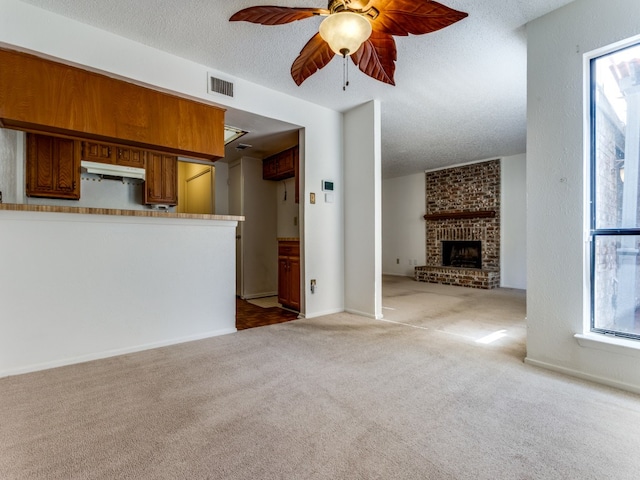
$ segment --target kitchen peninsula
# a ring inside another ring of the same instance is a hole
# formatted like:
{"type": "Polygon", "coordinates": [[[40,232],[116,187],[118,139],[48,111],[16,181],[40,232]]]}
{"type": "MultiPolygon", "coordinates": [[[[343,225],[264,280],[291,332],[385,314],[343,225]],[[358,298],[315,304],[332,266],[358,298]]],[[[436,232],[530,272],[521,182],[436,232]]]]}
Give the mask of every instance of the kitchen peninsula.
{"type": "Polygon", "coordinates": [[[161,92],[128,82],[20,52],[0,49],[0,127],[0,190],[6,203],[0,205],[0,377],[235,332],[235,228],[244,217],[175,213],[147,205],[174,206],[174,197],[150,198],[147,190],[165,192],[165,177],[175,186],[175,177],[155,173],[155,159],[170,159],[173,167],[178,155],[211,163],[224,154],[223,135],[224,109],[161,92]],[[106,180],[80,170],[80,146],[104,146],[115,155],[96,160],[106,163],[140,162],[140,170],[146,170],[146,180],[126,181],[106,180]]]}
{"type": "Polygon", "coordinates": [[[0,343],[0,377],[235,332],[235,227],[244,217],[171,213],[145,210],[137,211],[31,205],[0,204],[0,265],[4,266],[0,284],[0,304],[2,308],[0,343]]]}

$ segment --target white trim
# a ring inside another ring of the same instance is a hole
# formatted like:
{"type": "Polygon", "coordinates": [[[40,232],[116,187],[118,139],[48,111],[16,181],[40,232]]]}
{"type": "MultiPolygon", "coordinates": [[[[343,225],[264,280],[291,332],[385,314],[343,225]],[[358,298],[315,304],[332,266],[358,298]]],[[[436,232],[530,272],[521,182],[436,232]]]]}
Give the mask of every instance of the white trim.
{"type": "Polygon", "coordinates": [[[31,365],[30,366],[0,371],[0,378],[56,368],[76,364],[143,351],[163,347],[204,339],[237,332],[237,328],[227,328],[203,333],[190,336],[150,343],[126,348],[109,350],[65,359],[31,365]]]}
{"type": "Polygon", "coordinates": [[[592,348],[612,353],[640,358],[640,342],[634,340],[608,335],[593,333],[579,333],[574,335],[578,343],[581,347],[592,348]]]}
{"type": "Polygon", "coordinates": [[[277,296],[278,295],[278,291],[271,291],[267,292],[261,292],[244,296],[241,298],[244,300],[251,300],[260,298],[277,296]]]}
{"type": "Polygon", "coordinates": [[[640,34],[632,37],[586,52],[582,55],[583,67],[583,176],[583,229],[584,233],[583,250],[583,333],[579,333],[574,336],[582,347],[593,348],[613,353],[640,357],[640,343],[618,337],[604,335],[591,332],[592,298],[592,292],[595,288],[592,282],[591,264],[592,260],[591,209],[591,201],[595,193],[591,191],[592,185],[591,147],[592,123],[591,111],[592,103],[596,100],[591,98],[592,91],[591,62],[596,59],[632,46],[640,45],[640,34]]]}
{"type": "Polygon", "coordinates": [[[348,313],[368,318],[371,318],[376,320],[380,320],[384,317],[381,315],[376,315],[369,313],[363,312],[358,310],[350,309],[345,309],[345,312],[348,313]]]}
{"type": "Polygon", "coordinates": [[[584,57],[587,61],[588,65],[589,60],[595,58],[611,53],[617,50],[620,50],[638,43],[640,42],[640,34],[639,34],[605,46],[589,51],[584,53],[584,57]]]}
{"type": "Polygon", "coordinates": [[[345,310],[341,309],[329,309],[331,310],[327,310],[314,313],[310,315],[305,313],[304,318],[309,319],[315,318],[323,316],[341,313],[345,313],[345,310]]]}
{"type": "Polygon", "coordinates": [[[587,374],[580,371],[533,359],[526,357],[523,363],[533,366],[542,368],[560,373],[592,382],[601,384],[627,391],[640,394],[640,387],[625,383],[612,380],[608,378],[587,374]]]}

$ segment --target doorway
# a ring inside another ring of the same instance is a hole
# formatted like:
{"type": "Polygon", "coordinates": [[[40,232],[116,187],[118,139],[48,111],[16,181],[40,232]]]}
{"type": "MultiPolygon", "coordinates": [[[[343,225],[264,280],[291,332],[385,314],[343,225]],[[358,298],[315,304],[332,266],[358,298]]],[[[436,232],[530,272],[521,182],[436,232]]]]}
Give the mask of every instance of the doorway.
{"type": "Polygon", "coordinates": [[[210,165],[195,163],[184,161],[178,162],[178,200],[177,213],[211,214],[215,214],[215,167],[210,165]]]}

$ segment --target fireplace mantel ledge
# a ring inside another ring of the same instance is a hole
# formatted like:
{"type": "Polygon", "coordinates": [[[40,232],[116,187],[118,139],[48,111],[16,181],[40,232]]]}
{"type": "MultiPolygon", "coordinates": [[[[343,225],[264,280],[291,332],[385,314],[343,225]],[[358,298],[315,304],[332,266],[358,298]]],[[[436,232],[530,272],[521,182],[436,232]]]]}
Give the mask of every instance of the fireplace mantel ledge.
{"type": "Polygon", "coordinates": [[[422,217],[426,220],[436,220],[459,219],[484,218],[493,218],[497,215],[495,210],[480,210],[478,211],[466,211],[444,212],[437,213],[431,214],[426,214],[422,217]]]}

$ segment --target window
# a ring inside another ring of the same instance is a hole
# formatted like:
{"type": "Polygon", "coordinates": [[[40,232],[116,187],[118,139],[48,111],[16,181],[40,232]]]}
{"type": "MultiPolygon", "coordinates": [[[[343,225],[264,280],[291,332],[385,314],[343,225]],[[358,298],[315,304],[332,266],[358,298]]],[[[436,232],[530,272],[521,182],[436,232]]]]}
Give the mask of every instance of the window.
{"type": "Polygon", "coordinates": [[[590,238],[591,242],[591,331],[636,339],[640,339],[640,310],[639,306],[640,266],[639,168],[640,162],[640,42],[601,55],[590,60],[591,90],[590,100],[591,186],[590,238]]]}

